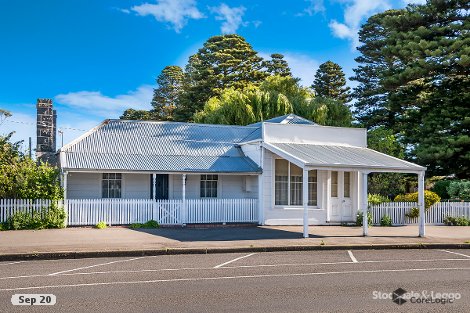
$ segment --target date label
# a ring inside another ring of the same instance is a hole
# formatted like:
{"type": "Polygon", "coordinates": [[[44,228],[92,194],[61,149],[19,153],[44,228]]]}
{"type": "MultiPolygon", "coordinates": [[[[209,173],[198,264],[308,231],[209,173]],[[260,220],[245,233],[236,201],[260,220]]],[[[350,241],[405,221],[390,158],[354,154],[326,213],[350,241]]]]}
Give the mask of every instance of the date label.
{"type": "Polygon", "coordinates": [[[14,294],[11,299],[11,303],[14,305],[55,305],[56,303],[56,296],[52,294],[14,294]]]}

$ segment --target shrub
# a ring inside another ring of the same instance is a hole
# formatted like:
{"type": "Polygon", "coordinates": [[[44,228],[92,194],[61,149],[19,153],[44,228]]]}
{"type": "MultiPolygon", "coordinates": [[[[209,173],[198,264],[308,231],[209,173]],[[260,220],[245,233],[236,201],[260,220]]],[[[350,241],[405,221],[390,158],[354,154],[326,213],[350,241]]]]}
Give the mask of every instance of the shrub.
{"type": "MultiPolygon", "coordinates": [[[[426,190],[424,191],[425,205],[426,210],[434,204],[440,201],[442,199],[436,193],[431,191],[426,190]]],[[[397,195],[394,200],[394,202],[418,202],[418,192],[414,192],[416,193],[410,193],[403,195],[397,195]]]]}
{"type": "Polygon", "coordinates": [[[450,197],[448,191],[447,191],[449,186],[452,181],[450,180],[442,180],[435,182],[433,187],[430,189],[434,192],[442,198],[440,199],[449,199],[450,197]]]}
{"type": "Polygon", "coordinates": [[[463,217],[456,217],[446,216],[444,219],[444,224],[445,224],[449,226],[470,226],[470,220],[462,216],[463,217]]]}
{"type": "Polygon", "coordinates": [[[380,225],[383,226],[392,226],[392,220],[390,216],[386,215],[385,215],[381,218],[380,225]]]}
{"type": "Polygon", "coordinates": [[[378,194],[368,194],[368,200],[369,204],[373,205],[377,205],[381,203],[388,202],[390,202],[390,199],[389,199],[385,196],[378,194]]]}
{"type": "Polygon", "coordinates": [[[2,227],[5,230],[9,229],[14,230],[32,229],[57,228],[64,228],[65,226],[66,214],[64,208],[59,208],[55,205],[51,205],[50,207],[46,208],[42,208],[40,211],[34,210],[31,212],[25,212],[21,211],[16,213],[9,217],[2,227]]]}
{"type": "Polygon", "coordinates": [[[405,213],[405,217],[406,216],[409,218],[415,218],[419,217],[419,208],[413,207],[409,212],[405,213]]]}
{"type": "Polygon", "coordinates": [[[134,229],[143,228],[148,228],[146,229],[155,228],[159,228],[160,226],[157,221],[153,220],[150,220],[143,224],[141,223],[134,223],[130,225],[130,228],[134,229]]]}
{"type": "Polygon", "coordinates": [[[143,228],[159,228],[160,226],[157,221],[154,220],[151,220],[147,221],[147,222],[143,224],[143,228]]]}
{"type": "MultiPolygon", "coordinates": [[[[359,226],[363,226],[363,215],[362,211],[359,211],[357,214],[356,221],[356,225],[359,226]]],[[[371,226],[373,222],[372,214],[369,210],[367,214],[368,225],[371,226]]]]}
{"type": "Polygon", "coordinates": [[[96,223],[96,228],[99,229],[103,229],[107,228],[107,224],[103,221],[100,221],[97,225],[96,223]]]}
{"type": "Polygon", "coordinates": [[[65,223],[67,215],[66,214],[65,210],[63,208],[59,208],[54,204],[48,208],[48,209],[41,212],[42,218],[42,223],[44,228],[65,228],[65,223]]]}
{"type": "Polygon", "coordinates": [[[451,181],[447,189],[449,196],[451,199],[470,200],[470,181],[466,180],[462,180],[458,181],[451,181]]]}

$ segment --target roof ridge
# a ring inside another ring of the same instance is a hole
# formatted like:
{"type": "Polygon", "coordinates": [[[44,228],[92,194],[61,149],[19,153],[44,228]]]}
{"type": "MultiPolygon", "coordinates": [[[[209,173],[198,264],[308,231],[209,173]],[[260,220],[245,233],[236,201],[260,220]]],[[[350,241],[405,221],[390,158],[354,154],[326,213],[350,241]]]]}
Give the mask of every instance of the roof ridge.
{"type": "Polygon", "coordinates": [[[193,123],[189,122],[171,121],[167,121],[145,120],[135,120],[115,119],[110,119],[109,122],[116,122],[137,123],[141,123],[162,124],[179,124],[195,126],[204,127],[210,126],[211,127],[227,127],[234,128],[232,127],[254,129],[260,127],[245,125],[237,125],[219,124],[215,124],[193,123]]]}

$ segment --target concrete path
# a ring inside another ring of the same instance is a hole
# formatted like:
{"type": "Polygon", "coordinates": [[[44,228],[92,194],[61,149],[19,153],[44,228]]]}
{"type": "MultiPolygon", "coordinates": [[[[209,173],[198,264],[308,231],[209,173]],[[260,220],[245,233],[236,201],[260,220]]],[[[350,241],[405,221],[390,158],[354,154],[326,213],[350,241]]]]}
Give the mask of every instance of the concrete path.
{"type": "Polygon", "coordinates": [[[296,246],[307,247],[337,247],[355,245],[397,245],[420,244],[470,244],[470,227],[426,226],[427,235],[424,239],[417,236],[418,226],[388,227],[371,227],[368,237],[363,237],[361,227],[321,226],[310,226],[310,239],[301,238],[302,228],[297,226],[239,227],[183,228],[165,228],[149,230],[134,230],[123,227],[113,227],[101,230],[92,228],[74,228],[33,231],[6,231],[0,232],[0,256],[13,254],[36,253],[111,251],[151,250],[168,249],[224,249],[268,247],[292,247],[296,246]]]}

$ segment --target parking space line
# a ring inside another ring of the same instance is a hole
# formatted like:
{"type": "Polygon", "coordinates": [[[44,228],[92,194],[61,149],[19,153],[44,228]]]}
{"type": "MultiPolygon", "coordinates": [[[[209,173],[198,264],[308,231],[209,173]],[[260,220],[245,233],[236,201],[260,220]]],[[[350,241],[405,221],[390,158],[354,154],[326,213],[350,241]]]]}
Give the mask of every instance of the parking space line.
{"type": "Polygon", "coordinates": [[[462,256],[469,258],[470,258],[470,255],[468,255],[464,254],[451,251],[446,250],[442,250],[440,251],[446,252],[448,253],[457,255],[462,256]]]}
{"type": "Polygon", "coordinates": [[[348,250],[349,257],[350,257],[353,263],[358,263],[357,259],[356,259],[351,250],[348,250]]]}
{"type": "Polygon", "coordinates": [[[15,261],[17,262],[4,263],[0,263],[0,265],[10,265],[14,264],[23,263],[27,261],[15,261]]]}
{"type": "Polygon", "coordinates": [[[252,253],[250,254],[236,258],[226,262],[222,263],[218,265],[214,266],[214,268],[220,268],[224,266],[225,265],[232,263],[241,259],[249,257],[257,253],[252,253]]]}
{"type": "Polygon", "coordinates": [[[407,269],[396,269],[374,270],[343,271],[320,272],[304,273],[280,274],[267,274],[251,275],[229,276],[207,277],[185,278],[165,279],[138,281],[122,281],[108,282],[86,283],[74,284],[56,285],[34,286],[26,287],[8,288],[0,289],[0,291],[6,291],[29,290],[37,289],[56,288],[97,286],[114,285],[144,284],[166,282],[198,281],[217,280],[237,279],[256,278],[294,277],[300,277],[321,275],[350,274],[384,273],[393,272],[403,272],[426,271],[433,271],[440,270],[444,271],[457,270],[470,270],[470,267],[462,268],[463,267],[455,268],[447,268],[429,268],[407,269]]]}
{"type": "MultiPolygon", "coordinates": [[[[122,273],[138,273],[153,272],[176,271],[208,270],[213,270],[213,267],[185,267],[183,268],[150,269],[134,270],[126,270],[104,271],[87,272],[69,273],[65,273],[53,275],[47,274],[24,275],[18,276],[0,277],[0,280],[19,279],[24,278],[47,277],[74,276],[85,275],[113,274],[122,273]]],[[[232,266],[226,266],[220,268],[222,269],[240,269],[247,268],[278,267],[301,266],[331,265],[346,264],[354,264],[350,261],[345,261],[341,262],[333,262],[311,263],[293,263],[271,264],[248,265],[232,266]]],[[[460,259],[452,258],[446,258],[444,259],[399,260],[379,260],[359,261],[355,264],[378,263],[405,262],[425,262],[448,261],[462,261],[469,262],[470,258],[464,258],[460,259]]]]}
{"type": "Polygon", "coordinates": [[[112,264],[132,261],[144,258],[146,257],[138,257],[136,258],[128,259],[124,260],[120,260],[103,263],[93,265],[89,266],[81,267],[63,271],[56,272],[54,273],[48,274],[48,276],[53,276],[61,274],[79,270],[91,268],[112,264]]]}

